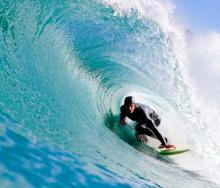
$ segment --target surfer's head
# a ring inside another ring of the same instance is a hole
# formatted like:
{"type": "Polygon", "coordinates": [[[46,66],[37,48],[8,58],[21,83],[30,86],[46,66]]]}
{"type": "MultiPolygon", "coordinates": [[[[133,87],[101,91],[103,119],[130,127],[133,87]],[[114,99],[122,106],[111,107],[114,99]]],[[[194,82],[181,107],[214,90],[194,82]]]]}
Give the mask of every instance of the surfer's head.
{"type": "Polygon", "coordinates": [[[129,113],[133,113],[133,112],[135,109],[135,101],[133,96],[127,96],[124,101],[124,106],[125,104],[126,109],[129,113]]]}

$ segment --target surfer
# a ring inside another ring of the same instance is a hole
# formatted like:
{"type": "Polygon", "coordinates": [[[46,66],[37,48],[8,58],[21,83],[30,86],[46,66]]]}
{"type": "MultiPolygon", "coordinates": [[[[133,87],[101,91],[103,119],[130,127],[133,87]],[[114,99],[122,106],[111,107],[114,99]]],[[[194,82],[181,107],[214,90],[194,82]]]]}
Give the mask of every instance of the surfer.
{"type": "Polygon", "coordinates": [[[126,117],[138,123],[135,128],[136,132],[136,137],[138,141],[141,141],[142,137],[145,135],[158,139],[161,143],[162,144],[158,147],[160,148],[170,148],[174,146],[167,143],[168,142],[167,138],[163,138],[163,137],[157,129],[156,126],[159,126],[161,122],[161,119],[157,113],[152,109],[149,106],[137,103],[135,103],[134,97],[130,96],[127,96],[124,101],[124,104],[121,106],[120,111],[121,111],[120,118],[120,123],[123,125],[127,124],[126,123],[126,117]]]}

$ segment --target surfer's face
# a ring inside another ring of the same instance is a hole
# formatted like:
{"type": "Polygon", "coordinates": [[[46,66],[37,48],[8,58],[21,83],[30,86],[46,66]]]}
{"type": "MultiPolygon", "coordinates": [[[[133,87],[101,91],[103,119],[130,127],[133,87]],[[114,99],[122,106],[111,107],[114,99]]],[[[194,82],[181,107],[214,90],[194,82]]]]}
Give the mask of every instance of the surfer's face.
{"type": "Polygon", "coordinates": [[[135,105],[136,104],[132,103],[128,106],[127,105],[127,110],[129,113],[133,113],[135,109],[135,105]]]}

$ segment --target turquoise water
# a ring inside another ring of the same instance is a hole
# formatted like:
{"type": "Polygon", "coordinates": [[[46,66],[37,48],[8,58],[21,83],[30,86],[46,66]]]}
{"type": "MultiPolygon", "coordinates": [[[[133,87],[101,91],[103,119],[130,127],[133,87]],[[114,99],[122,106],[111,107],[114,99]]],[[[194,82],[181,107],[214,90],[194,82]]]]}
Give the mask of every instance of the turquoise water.
{"type": "MultiPolygon", "coordinates": [[[[218,187],[217,180],[206,175],[203,170],[195,168],[201,165],[204,151],[199,151],[197,136],[189,125],[193,125],[193,120],[189,120],[194,114],[195,109],[192,99],[192,93],[186,73],[184,54],[184,42],[178,30],[166,20],[162,19],[167,8],[161,8],[157,3],[149,5],[151,1],[142,2],[145,8],[150,6],[152,12],[147,15],[132,3],[127,7],[120,6],[102,1],[89,0],[73,1],[36,1],[32,0],[8,1],[3,0],[0,5],[0,61],[1,65],[0,70],[0,157],[0,181],[3,187],[170,187],[218,187]],[[127,127],[120,127],[118,123],[119,108],[124,96],[129,94],[135,95],[136,99],[152,106],[160,112],[164,120],[164,124],[161,130],[170,135],[175,143],[181,143],[179,137],[189,130],[187,136],[183,136],[182,140],[196,151],[177,158],[160,157],[135,140],[132,123],[127,127]],[[194,162],[195,157],[200,160],[194,168],[189,168],[194,162]],[[166,123],[176,122],[168,127],[166,123]],[[155,17],[154,12],[160,15],[155,17]],[[188,162],[186,167],[183,161],[188,162]],[[181,129],[175,125],[181,125],[181,129]]],[[[213,168],[212,158],[207,161],[207,168],[213,168]]],[[[214,177],[218,175],[211,171],[209,175],[214,177]]]]}

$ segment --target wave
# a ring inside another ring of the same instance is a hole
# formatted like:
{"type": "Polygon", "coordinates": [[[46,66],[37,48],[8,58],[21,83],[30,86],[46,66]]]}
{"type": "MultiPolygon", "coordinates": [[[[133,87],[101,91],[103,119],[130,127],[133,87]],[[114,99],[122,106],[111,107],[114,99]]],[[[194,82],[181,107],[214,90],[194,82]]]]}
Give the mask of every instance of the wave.
{"type": "MultiPolygon", "coordinates": [[[[22,152],[27,153],[39,151],[46,147],[58,148],[61,155],[60,159],[64,166],[70,165],[70,173],[78,173],[78,169],[83,171],[82,177],[93,178],[93,172],[86,168],[75,169],[75,164],[82,160],[93,163],[98,162],[98,169],[109,169],[116,186],[122,186],[121,181],[127,186],[171,187],[192,185],[192,181],[200,187],[211,186],[215,187],[215,185],[187,170],[182,160],[187,160],[192,165],[190,157],[195,156],[200,159],[203,151],[199,151],[200,141],[196,137],[195,128],[190,128],[194,123],[196,110],[190,81],[187,74],[184,34],[171,20],[172,9],[156,1],[124,2],[91,0],[83,1],[71,1],[59,2],[26,0],[19,2],[6,1],[0,6],[0,23],[1,27],[0,38],[2,42],[0,50],[1,67],[0,74],[1,83],[0,106],[1,111],[19,124],[21,128],[12,128],[12,133],[27,139],[26,144],[31,146],[22,148],[22,152]],[[117,135],[120,130],[117,121],[120,105],[126,95],[132,93],[137,99],[152,106],[160,112],[164,121],[164,131],[169,134],[173,141],[180,142],[178,136],[182,135],[182,140],[190,144],[198,144],[194,154],[167,163],[162,159],[158,159],[146,154],[135,140],[130,129],[121,132],[128,133],[128,140],[117,135]],[[73,162],[68,162],[61,157],[66,156],[66,152],[73,154],[73,162]],[[37,143],[32,143],[33,136],[29,135],[34,135],[37,143]],[[115,178],[119,175],[122,180],[115,178]],[[178,125],[182,127],[180,132],[178,125]],[[172,133],[176,134],[172,138],[172,133]],[[181,178],[176,174],[181,174],[181,178]]],[[[52,168],[44,156],[57,155],[47,148],[42,154],[41,164],[52,168]]],[[[12,172],[13,168],[22,165],[20,160],[16,160],[16,165],[8,170],[12,172]]],[[[26,179],[26,175],[21,169],[16,172],[26,179]]],[[[63,179],[63,184],[67,186],[72,185],[68,180],[63,179]]],[[[7,160],[0,164],[8,169],[7,160]]],[[[2,132],[1,137],[8,138],[8,133],[2,132]]],[[[34,162],[26,157],[24,164],[34,162]]],[[[40,174],[45,176],[44,172],[37,174],[30,174],[35,177],[40,174]]],[[[64,172],[66,168],[58,166],[64,172]]],[[[5,181],[3,176],[0,181],[5,181]]],[[[101,177],[100,173],[95,177],[101,177]]],[[[32,182],[34,187],[38,185],[32,182]]],[[[110,182],[108,186],[114,186],[110,182]]],[[[53,177],[59,181],[58,177],[53,177]]],[[[22,179],[18,183],[22,183],[22,179]]],[[[102,185],[99,181],[98,185],[102,185]]]]}

